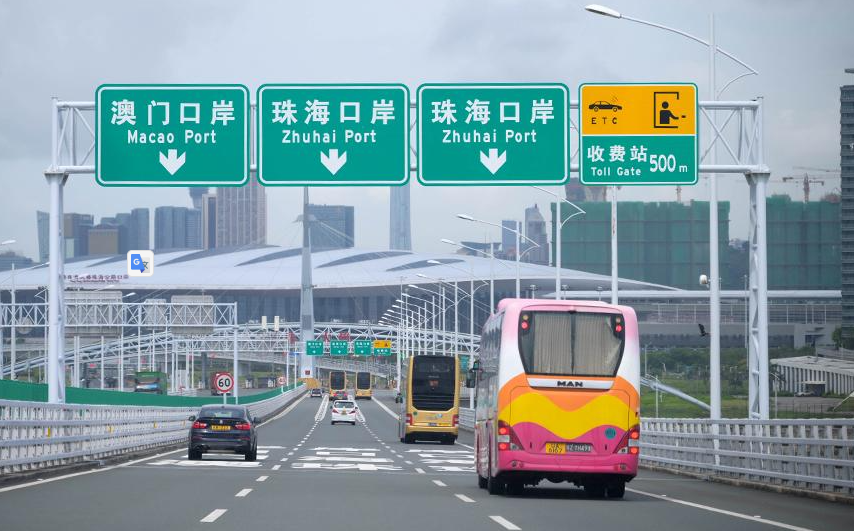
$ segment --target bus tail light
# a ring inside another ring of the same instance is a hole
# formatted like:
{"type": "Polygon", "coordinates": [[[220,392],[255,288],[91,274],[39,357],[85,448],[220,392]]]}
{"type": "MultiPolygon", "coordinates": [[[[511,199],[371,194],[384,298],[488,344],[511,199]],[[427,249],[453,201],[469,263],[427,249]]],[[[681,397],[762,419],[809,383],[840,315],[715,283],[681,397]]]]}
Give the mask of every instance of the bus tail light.
{"type": "Polygon", "coordinates": [[[459,416],[458,414],[454,414],[452,420],[453,418],[453,425],[454,427],[458,427],[459,423],[459,416]]]}
{"type": "Polygon", "coordinates": [[[412,424],[413,426],[413,418],[412,414],[407,413],[406,416],[406,424],[411,426],[412,424]]]}
{"type": "Polygon", "coordinates": [[[640,431],[639,426],[636,425],[627,432],[616,447],[615,452],[616,453],[635,455],[639,454],[639,446],[640,431]]]}
{"type": "Polygon", "coordinates": [[[520,450],[523,448],[521,443],[512,428],[504,421],[499,420],[496,440],[498,443],[498,450],[520,450]]]}

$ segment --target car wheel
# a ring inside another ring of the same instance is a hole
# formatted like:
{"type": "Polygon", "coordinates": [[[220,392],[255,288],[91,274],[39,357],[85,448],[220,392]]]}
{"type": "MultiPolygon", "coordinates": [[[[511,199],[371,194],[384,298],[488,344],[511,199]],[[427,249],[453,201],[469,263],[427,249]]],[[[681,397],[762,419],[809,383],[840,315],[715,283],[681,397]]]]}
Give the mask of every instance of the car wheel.
{"type": "Polygon", "coordinates": [[[619,108],[615,106],[615,107],[612,108],[613,112],[617,112],[619,109],[619,108]]]}
{"type": "Polygon", "coordinates": [[[599,108],[598,106],[595,106],[591,109],[595,112],[598,112],[599,108]]]}
{"type": "Polygon", "coordinates": [[[484,489],[488,488],[487,487],[487,479],[483,477],[481,477],[478,473],[477,479],[477,483],[479,488],[484,489]]]}
{"type": "Polygon", "coordinates": [[[488,455],[488,475],[486,479],[487,484],[486,487],[487,490],[490,495],[499,495],[505,493],[505,483],[499,478],[493,476],[491,470],[491,450],[488,455]]]}
{"type": "Polygon", "coordinates": [[[198,451],[189,450],[188,453],[188,460],[194,461],[195,460],[200,460],[202,457],[202,453],[198,451]]]}
{"type": "Polygon", "coordinates": [[[406,444],[412,444],[414,441],[414,439],[412,435],[405,435],[403,438],[402,442],[406,444]]]}
{"type": "Polygon", "coordinates": [[[254,450],[244,455],[245,461],[249,462],[253,462],[256,460],[257,456],[257,450],[254,450]]]}

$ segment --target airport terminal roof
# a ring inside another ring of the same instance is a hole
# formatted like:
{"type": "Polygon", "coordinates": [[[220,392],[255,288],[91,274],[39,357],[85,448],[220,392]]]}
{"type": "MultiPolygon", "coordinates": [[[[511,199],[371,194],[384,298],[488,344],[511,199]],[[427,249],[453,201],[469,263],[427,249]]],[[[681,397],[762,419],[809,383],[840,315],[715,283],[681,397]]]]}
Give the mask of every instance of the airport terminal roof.
{"type": "MultiPolygon", "coordinates": [[[[285,248],[274,246],[262,246],[251,248],[220,248],[205,250],[155,251],[153,277],[127,277],[126,255],[76,258],[67,260],[64,268],[67,289],[78,286],[90,289],[110,285],[116,289],[199,290],[213,291],[232,290],[299,290],[301,281],[301,248],[285,248]]],[[[515,261],[495,260],[477,256],[409,251],[348,248],[344,249],[311,252],[312,282],[316,289],[345,289],[406,284],[435,284],[438,279],[450,282],[468,283],[472,277],[489,280],[491,267],[497,284],[506,290],[515,287],[516,265],[515,261]]],[[[562,284],[573,290],[610,289],[610,277],[581,271],[562,269],[562,284]]],[[[535,283],[540,290],[554,291],[555,267],[524,263],[519,266],[523,290],[535,283]]],[[[15,273],[15,285],[18,290],[35,289],[48,283],[48,266],[42,266],[19,270],[15,273]]],[[[669,290],[674,288],[621,278],[619,289],[669,290]]],[[[11,289],[11,272],[0,273],[0,290],[11,289]]]]}
{"type": "Polygon", "coordinates": [[[772,364],[803,369],[818,371],[825,371],[844,374],[854,375],[854,361],[830,358],[811,356],[799,356],[801,357],[780,358],[771,360],[772,364]]]}

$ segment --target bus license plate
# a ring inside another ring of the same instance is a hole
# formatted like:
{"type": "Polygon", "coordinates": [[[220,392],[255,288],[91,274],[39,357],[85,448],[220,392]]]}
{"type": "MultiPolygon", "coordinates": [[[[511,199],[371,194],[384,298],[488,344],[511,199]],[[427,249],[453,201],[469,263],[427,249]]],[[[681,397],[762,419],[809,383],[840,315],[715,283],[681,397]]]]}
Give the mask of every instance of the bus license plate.
{"type": "Polygon", "coordinates": [[[230,430],[230,426],[226,425],[214,425],[212,426],[211,427],[212,431],[228,431],[230,430]]]}
{"type": "Polygon", "coordinates": [[[593,449],[589,443],[546,443],[546,454],[583,453],[589,453],[593,449]]]}

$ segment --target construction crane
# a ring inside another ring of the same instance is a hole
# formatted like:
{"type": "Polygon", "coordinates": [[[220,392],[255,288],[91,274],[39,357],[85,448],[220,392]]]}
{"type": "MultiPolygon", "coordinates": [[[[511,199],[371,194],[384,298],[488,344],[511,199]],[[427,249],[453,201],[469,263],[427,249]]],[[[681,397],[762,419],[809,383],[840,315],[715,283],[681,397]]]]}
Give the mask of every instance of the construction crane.
{"type": "MultiPolygon", "coordinates": [[[[811,184],[816,184],[825,185],[825,180],[814,177],[807,173],[802,174],[804,175],[796,175],[786,176],[782,178],[782,181],[787,182],[802,182],[805,203],[809,202],[810,198],[810,188],[811,184]]],[[[839,174],[839,170],[798,166],[794,166],[793,169],[816,172],[824,172],[830,174],[839,174]]],[[[827,178],[831,178],[829,174],[827,178]]]]}

